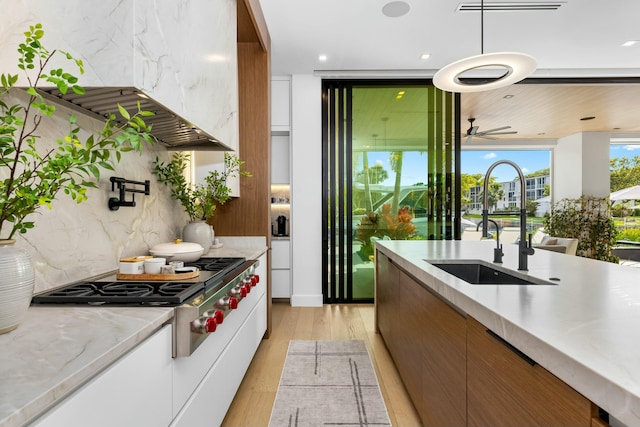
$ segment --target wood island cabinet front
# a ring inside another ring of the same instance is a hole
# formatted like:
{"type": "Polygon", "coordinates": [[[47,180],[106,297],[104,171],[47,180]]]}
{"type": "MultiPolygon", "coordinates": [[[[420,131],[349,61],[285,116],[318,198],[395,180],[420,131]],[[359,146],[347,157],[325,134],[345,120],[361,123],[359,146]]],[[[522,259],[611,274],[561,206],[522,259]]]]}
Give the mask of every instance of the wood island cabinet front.
{"type": "Polygon", "coordinates": [[[467,341],[468,373],[467,377],[468,397],[468,425],[498,427],[505,426],[538,426],[542,427],[565,426],[591,426],[592,403],[579,393],[513,347],[470,316],[467,323],[467,341]]]}
{"type": "Polygon", "coordinates": [[[466,424],[466,354],[465,317],[398,268],[385,256],[378,252],[377,265],[378,271],[377,281],[376,308],[378,328],[389,350],[406,387],[420,416],[424,426],[460,426],[466,424]]]}
{"type": "Polygon", "coordinates": [[[376,327],[383,338],[424,426],[522,427],[529,426],[584,426],[601,427],[609,425],[598,418],[598,408],[578,392],[533,361],[473,318],[464,314],[398,267],[386,256],[377,251],[376,264],[376,327]]]}

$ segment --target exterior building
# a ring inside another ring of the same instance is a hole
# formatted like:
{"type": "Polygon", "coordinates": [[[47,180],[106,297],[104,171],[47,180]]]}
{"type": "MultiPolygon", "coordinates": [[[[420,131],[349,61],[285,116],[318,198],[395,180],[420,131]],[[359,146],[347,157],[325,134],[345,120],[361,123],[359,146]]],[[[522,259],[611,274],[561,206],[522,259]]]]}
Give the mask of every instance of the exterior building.
{"type": "MultiPolygon", "coordinates": [[[[521,195],[519,179],[500,183],[503,191],[503,195],[494,208],[499,211],[519,209],[521,204],[521,195]]],[[[542,175],[544,176],[526,177],[526,200],[545,200],[545,188],[552,185],[550,175],[542,175]]],[[[470,189],[466,196],[470,201],[467,205],[467,212],[475,214],[482,212],[483,204],[483,186],[475,186],[470,189]]],[[[541,216],[548,212],[549,206],[548,202],[541,203],[536,214],[541,216]]]]}

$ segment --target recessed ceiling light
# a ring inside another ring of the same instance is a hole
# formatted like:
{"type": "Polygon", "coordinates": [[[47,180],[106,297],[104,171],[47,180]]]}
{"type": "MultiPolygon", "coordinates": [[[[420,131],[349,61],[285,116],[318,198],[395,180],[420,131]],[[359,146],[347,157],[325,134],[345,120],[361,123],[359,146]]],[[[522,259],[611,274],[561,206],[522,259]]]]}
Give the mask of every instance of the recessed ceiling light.
{"type": "Polygon", "coordinates": [[[584,117],[580,118],[581,121],[585,121],[592,120],[596,118],[595,116],[586,116],[588,117],[584,117]]]}
{"type": "Polygon", "coordinates": [[[640,40],[630,40],[625,42],[620,46],[625,47],[629,47],[634,45],[638,43],[640,43],[640,40]]]}
{"type": "Polygon", "coordinates": [[[383,14],[388,17],[400,17],[405,15],[409,12],[410,8],[409,4],[403,1],[393,1],[386,4],[382,9],[383,14]]]}
{"type": "Polygon", "coordinates": [[[514,95],[510,94],[505,95],[503,98],[506,99],[510,99],[514,97],[514,95]]]}
{"type": "Polygon", "coordinates": [[[322,54],[318,56],[318,60],[323,62],[327,60],[327,55],[323,54],[322,54]]]}
{"type": "Polygon", "coordinates": [[[426,53],[425,53],[420,56],[421,61],[422,60],[426,60],[430,58],[430,54],[426,53]]]}

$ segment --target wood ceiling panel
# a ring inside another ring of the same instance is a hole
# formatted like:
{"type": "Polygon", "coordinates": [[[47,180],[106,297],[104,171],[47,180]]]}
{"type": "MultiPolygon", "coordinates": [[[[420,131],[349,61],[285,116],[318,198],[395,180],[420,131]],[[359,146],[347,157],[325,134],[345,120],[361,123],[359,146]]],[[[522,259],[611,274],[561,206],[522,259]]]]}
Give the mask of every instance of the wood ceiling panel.
{"type": "MultiPolygon", "coordinates": [[[[581,132],[605,132],[640,136],[640,83],[613,84],[518,84],[492,91],[462,94],[461,99],[462,131],[464,135],[469,126],[468,117],[475,117],[480,131],[509,125],[517,134],[499,136],[498,140],[488,142],[499,145],[501,141],[515,142],[522,141],[545,141],[554,140],[581,132]],[[583,122],[580,118],[594,116],[593,120],[583,122]]],[[[420,147],[423,143],[426,120],[420,119],[435,112],[427,112],[426,91],[407,86],[361,90],[354,89],[354,145],[359,146],[372,143],[375,135],[379,149],[384,149],[383,140],[408,147],[420,147]],[[395,100],[399,90],[405,90],[405,95],[399,100],[395,100]]],[[[470,144],[478,143],[487,144],[487,140],[474,139],[470,144]]]]}

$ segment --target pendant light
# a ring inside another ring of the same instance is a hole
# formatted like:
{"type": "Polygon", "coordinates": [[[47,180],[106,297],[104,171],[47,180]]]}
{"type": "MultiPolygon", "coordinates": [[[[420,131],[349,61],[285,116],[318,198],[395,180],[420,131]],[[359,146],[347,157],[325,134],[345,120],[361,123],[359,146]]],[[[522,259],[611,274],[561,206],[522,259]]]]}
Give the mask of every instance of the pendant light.
{"type": "Polygon", "coordinates": [[[452,92],[477,92],[495,89],[508,86],[522,80],[532,73],[536,67],[536,61],[531,55],[515,52],[500,52],[485,54],[484,49],[483,31],[484,23],[484,0],[481,0],[481,54],[456,61],[439,70],[433,77],[433,85],[442,90],[452,92]],[[504,74],[496,79],[484,79],[461,81],[460,76],[464,73],[486,67],[496,67],[504,70],[504,74]]]}

